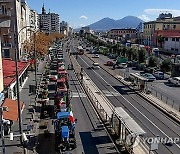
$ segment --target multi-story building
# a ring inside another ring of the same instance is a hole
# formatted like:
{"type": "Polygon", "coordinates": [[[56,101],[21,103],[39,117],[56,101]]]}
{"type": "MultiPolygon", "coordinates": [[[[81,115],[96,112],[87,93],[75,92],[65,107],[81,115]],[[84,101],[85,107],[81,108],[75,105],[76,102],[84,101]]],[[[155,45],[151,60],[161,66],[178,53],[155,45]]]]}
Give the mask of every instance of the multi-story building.
{"type": "Polygon", "coordinates": [[[3,75],[2,62],[1,49],[1,37],[0,40],[0,94],[3,90],[3,75]]]}
{"type": "Polygon", "coordinates": [[[35,29],[37,31],[39,29],[38,16],[37,12],[34,10],[30,10],[30,26],[34,28],[32,29],[35,29]]]}
{"type": "Polygon", "coordinates": [[[175,31],[180,30],[180,17],[172,17],[172,14],[168,13],[168,14],[161,13],[163,14],[160,14],[158,18],[154,21],[145,22],[144,25],[144,30],[143,34],[144,36],[143,41],[144,45],[153,46],[157,46],[158,44],[157,45],[158,40],[157,42],[157,37],[160,35],[159,32],[166,31],[175,31]]]}
{"type": "Polygon", "coordinates": [[[68,35],[69,28],[69,24],[67,22],[63,21],[60,23],[60,33],[66,35],[68,35]]]}
{"type": "Polygon", "coordinates": [[[137,36],[137,31],[136,29],[126,28],[128,29],[123,28],[121,29],[111,29],[108,33],[108,37],[114,39],[121,41],[122,41],[126,42],[127,40],[132,42],[134,43],[137,36]]]}
{"type": "Polygon", "coordinates": [[[4,89],[3,82],[3,73],[2,62],[1,49],[1,37],[0,40],[0,107],[2,103],[4,98],[3,89],[4,89]]]}
{"type": "Polygon", "coordinates": [[[175,54],[180,54],[180,35],[178,36],[169,36],[164,39],[163,46],[165,51],[175,54]]]}
{"type": "Polygon", "coordinates": [[[39,26],[40,30],[44,32],[49,34],[50,33],[58,32],[59,34],[60,30],[59,19],[59,15],[54,13],[46,13],[46,11],[44,6],[44,4],[42,8],[42,12],[43,13],[39,14],[39,26]]]}
{"type": "Polygon", "coordinates": [[[22,30],[23,27],[30,26],[30,9],[28,5],[27,4],[26,0],[0,0],[0,35],[2,43],[2,57],[6,58],[10,58],[15,59],[15,50],[16,48],[19,49],[18,59],[22,57],[24,42],[30,37],[30,33],[28,30],[28,28],[25,28],[22,30]]]}

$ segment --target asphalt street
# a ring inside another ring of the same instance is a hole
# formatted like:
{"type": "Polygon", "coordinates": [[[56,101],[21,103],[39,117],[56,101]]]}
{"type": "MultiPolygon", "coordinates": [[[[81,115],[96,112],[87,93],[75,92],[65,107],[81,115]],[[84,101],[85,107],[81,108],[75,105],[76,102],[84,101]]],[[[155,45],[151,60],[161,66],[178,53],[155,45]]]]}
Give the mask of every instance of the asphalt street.
{"type": "MultiPolygon", "coordinates": [[[[152,92],[152,94],[160,99],[164,102],[168,104],[174,108],[178,110],[180,106],[179,96],[180,92],[180,87],[176,87],[169,83],[168,83],[167,79],[165,80],[157,80],[152,82],[148,82],[148,87],[152,92]]],[[[131,67],[128,69],[128,73],[126,69],[116,69],[117,74],[127,77],[131,73],[138,73],[142,72],[142,71],[135,69],[131,67]]],[[[98,59],[99,63],[104,64],[108,61],[111,61],[116,62],[106,56],[99,54],[99,58],[98,59]]],[[[95,55],[93,54],[89,55],[93,57],[95,55]]],[[[113,67],[108,67],[111,68],[113,67]]]]}
{"type": "MultiPolygon", "coordinates": [[[[84,70],[101,90],[102,90],[107,97],[114,106],[118,107],[120,106],[125,108],[125,109],[138,123],[147,133],[146,136],[154,136],[158,135],[162,137],[180,137],[180,126],[168,117],[168,116],[161,112],[153,106],[139,96],[138,96],[132,91],[110,75],[108,73],[101,69],[97,70],[91,70],[87,69],[88,66],[92,66],[92,62],[93,63],[90,59],[83,55],[78,57],[78,62],[84,69],[84,70]]],[[[178,154],[180,150],[180,146],[178,142],[177,144],[173,144],[172,146],[169,146],[162,144],[159,145],[159,149],[157,151],[158,154],[165,153],[167,154],[171,153],[178,154]]],[[[71,50],[74,50],[73,46],[71,50]]]]}
{"type": "MultiPolygon", "coordinates": [[[[95,154],[114,153],[112,154],[117,153],[115,148],[107,133],[103,128],[99,129],[99,125],[101,125],[101,121],[97,115],[90,101],[81,86],[73,70],[68,70],[69,76],[69,82],[72,98],[71,100],[72,108],[74,116],[77,120],[75,132],[76,136],[77,144],[77,148],[70,151],[69,152],[69,153],[76,154],[95,154]]],[[[42,154],[47,153],[45,154],[50,154],[55,153],[54,146],[54,129],[52,125],[52,121],[53,117],[50,117],[43,120],[41,118],[41,124],[46,121],[48,122],[48,130],[49,130],[51,134],[48,138],[43,135],[43,130],[40,130],[39,138],[39,142],[38,153],[42,154]]],[[[64,52],[65,65],[71,64],[70,63],[69,58],[67,53],[64,52]]],[[[51,95],[54,92],[53,87],[50,91],[51,95]]],[[[52,105],[54,100],[50,100],[50,105],[52,105]]],[[[51,81],[50,84],[54,84],[51,81]]]]}

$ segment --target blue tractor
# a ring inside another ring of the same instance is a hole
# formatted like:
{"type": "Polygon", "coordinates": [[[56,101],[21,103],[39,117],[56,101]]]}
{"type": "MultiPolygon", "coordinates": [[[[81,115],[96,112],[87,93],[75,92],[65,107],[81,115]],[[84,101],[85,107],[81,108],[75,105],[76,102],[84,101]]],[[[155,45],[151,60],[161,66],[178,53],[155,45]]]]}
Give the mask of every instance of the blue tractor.
{"type": "Polygon", "coordinates": [[[73,116],[72,111],[68,112],[58,112],[57,114],[57,118],[54,123],[55,135],[55,147],[56,151],[61,153],[61,152],[69,150],[76,148],[75,130],[75,121],[73,116]]]}

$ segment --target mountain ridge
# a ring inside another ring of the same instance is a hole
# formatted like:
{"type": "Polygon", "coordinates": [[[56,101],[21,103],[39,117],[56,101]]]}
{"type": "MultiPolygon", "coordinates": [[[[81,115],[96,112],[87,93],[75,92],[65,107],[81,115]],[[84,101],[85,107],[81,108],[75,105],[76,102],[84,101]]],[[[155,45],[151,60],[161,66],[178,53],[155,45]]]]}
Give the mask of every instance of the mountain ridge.
{"type": "Polygon", "coordinates": [[[107,31],[111,29],[126,28],[137,28],[137,27],[142,21],[142,23],[145,22],[137,17],[133,16],[126,16],[121,19],[115,20],[108,17],[103,18],[100,20],[91,24],[86,26],[87,27],[91,27],[89,28],[95,31],[107,31]]]}

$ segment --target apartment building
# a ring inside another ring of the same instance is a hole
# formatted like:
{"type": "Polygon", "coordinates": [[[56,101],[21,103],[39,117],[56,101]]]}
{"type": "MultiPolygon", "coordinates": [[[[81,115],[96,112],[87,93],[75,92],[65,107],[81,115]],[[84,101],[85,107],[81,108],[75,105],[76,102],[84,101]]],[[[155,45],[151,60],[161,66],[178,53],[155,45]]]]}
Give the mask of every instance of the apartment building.
{"type": "Polygon", "coordinates": [[[136,37],[137,30],[136,29],[126,28],[128,29],[121,28],[123,29],[111,29],[108,33],[108,35],[110,38],[119,40],[124,39],[128,40],[129,39],[135,39],[136,37]]]}
{"type": "Polygon", "coordinates": [[[166,37],[163,43],[164,44],[163,47],[165,51],[166,49],[166,51],[174,54],[178,54],[176,55],[180,54],[180,35],[178,36],[170,36],[166,37]]]}
{"type": "Polygon", "coordinates": [[[48,34],[51,33],[58,32],[59,34],[60,30],[59,15],[54,13],[46,13],[46,11],[44,6],[44,4],[42,8],[42,12],[43,13],[39,14],[39,26],[40,30],[48,34]]]}
{"type": "Polygon", "coordinates": [[[0,40],[0,106],[2,103],[4,98],[3,89],[4,89],[3,84],[3,75],[2,62],[1,49],[1,37],[0,40]]]}
{"type": "MultiPolygon", "coordinates": [[[[144,25],[144,29],[143,36],[144,34],[143,43],[144,45],[153,46],[158,46],[158,44],[157,37],[161,34],[158,32],[170,31],[175,31],[180,30],[180,17],[173,17],[172,14],[168,13],[168,14],[161,13],[158,18],[154,21],[145,22],[144,25]]],[[[163,38],[163,35],[162,36],[163,38]]]]}
{"type": "Polygon", "coordinates": [[[22,30],[23,27],[30,26],[30,19],[31,11],[26,1],[27,0],[0,0],[0,33],[2,48],[2,57],[5,58],[10,58],[15,59],[15,48],[18,48],[19,50],[18,58],[19,60],[22,56],[24,49],[23,50],[24,42],[30,38],[30,33],[27,27],[22,30]]]}

